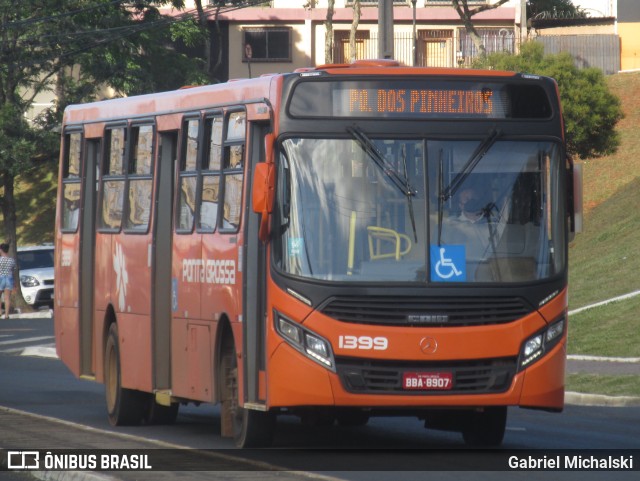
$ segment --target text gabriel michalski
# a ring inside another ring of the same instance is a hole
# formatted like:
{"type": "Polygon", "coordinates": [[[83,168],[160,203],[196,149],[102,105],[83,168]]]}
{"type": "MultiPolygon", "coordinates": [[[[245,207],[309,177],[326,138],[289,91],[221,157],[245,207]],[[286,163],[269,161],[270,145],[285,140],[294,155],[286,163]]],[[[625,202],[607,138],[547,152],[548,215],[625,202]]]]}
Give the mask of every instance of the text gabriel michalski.
{"type": "Polygon", "coordinates": [[[633,455],[577,455],[537,456],[517,456],[513,455],[508,458],[508,464],[510,469],[535,470],[634,470],[634,462],[633,455]]]}

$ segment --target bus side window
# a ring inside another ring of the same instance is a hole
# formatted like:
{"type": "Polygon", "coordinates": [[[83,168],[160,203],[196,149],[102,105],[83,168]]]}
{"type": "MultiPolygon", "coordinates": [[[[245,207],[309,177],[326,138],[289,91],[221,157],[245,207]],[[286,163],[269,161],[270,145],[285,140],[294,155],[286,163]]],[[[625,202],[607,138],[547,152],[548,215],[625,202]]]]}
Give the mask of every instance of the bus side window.
{"type": "Polygon", "coordinates": [[[227,121],[227,132],[224,144],[224,165],[223,176],[224,188],[223,221],[222,229],[229,232],[236,232],[240,225],[242,206],[241,207],[243,186],[243,170],[245,150],[246,122],[246,112],[233,112],[229,114],[227,121]]]}
{"type": "Polygon", "coordinates": [[[202,231],[211,232],[215,231],[217,225],[219,204],[221,170],[222,164],[223,122],[223,116],[219,114],[213,117],[205,119],[204,151],[202,167],[202,178],[198,229],[202,231]]]}
{"type": "Polygon", "coordinates": [[[177,230],[183,232],[191,232],[193,228],[195,216],[197,177],[197,163],[200,123],[200,119],[188,119],[183,125],[183,134],[180,164],[179,204],[177,211],[177,230]]]}
{"type": "Polygon", "coordinates": [[[62,221],[61,229],[64,231],[75,232],[78,226],[80,197],[81,191],[80,173],[81,157],[82,134],[78,132],[66,134],[64,149],[63,184],[62,221]]]}
{"type": "Polygon", "coordinates": [[[107,151],[105,157],[105,164],[103,167],[103,179],[101,203],[101,227],[108,230],[119,230],[121,225],[124,196],[125,175],[124,166],[124,157],[126,137],[126,130],[123,126],[122,128],[113,128],[106,131],[107,143],[106,141],[107,151]]]}
{"type": "Polygon", "coordinates": [[[154,128],[151,124],[132,128],[132,154],[129,165],[128,205],[129,211],[126,222],[127,228],[139,231],[147,231],[150,215],[153,179],[152,175],[153,143],[154,128]]]}

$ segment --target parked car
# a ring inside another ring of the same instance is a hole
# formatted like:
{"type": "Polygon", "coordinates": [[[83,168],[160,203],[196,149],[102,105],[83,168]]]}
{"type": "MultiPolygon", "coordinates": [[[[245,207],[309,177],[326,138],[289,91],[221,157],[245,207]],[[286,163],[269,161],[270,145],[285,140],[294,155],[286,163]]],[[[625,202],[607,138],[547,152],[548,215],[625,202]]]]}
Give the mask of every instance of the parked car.
{"type": "Polygon", "coordinates": [[[27,303],[37,308],[45,306],[53,307],[54,293],[54,249],[53,245],[39,245],[41,246],[19,247],[17,255],[18,259],[21,291],[24,298],[27,303]]]}

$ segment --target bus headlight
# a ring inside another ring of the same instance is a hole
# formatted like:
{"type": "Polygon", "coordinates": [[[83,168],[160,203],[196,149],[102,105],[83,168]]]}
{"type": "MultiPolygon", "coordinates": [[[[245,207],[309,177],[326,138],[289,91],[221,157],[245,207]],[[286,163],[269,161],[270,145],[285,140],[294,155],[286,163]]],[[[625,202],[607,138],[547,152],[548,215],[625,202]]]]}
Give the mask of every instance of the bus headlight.
{"type": "Polygon", "coordinates": [[[275,315],[276,323],[276,330],[287,343],[310,359],[335,372],[335,364],[330,344],[327,340],[276,312],[275,315]]]}
{"type": "Polygon", "coordinates": [[[544,330],[527,339],[522,346],[519,359],[519,369],[521,370],[529,366],[542,357],[558,343],[562,337],[565,327],[565,318],[563,317],[553,323],[544,330]]]}

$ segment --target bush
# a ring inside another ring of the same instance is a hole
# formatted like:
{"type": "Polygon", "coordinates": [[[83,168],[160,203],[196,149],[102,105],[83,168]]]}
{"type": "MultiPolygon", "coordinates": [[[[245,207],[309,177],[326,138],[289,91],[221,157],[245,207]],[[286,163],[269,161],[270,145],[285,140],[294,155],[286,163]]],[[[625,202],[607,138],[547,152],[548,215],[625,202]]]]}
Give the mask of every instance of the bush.
{"type": "Polygon", "coordinates": [[[477,62],[473,67],[513,71],[551,77],[555,79],[558,84],[565,122],[567,139],[567,148],[570,154],[578,156],[583,159],[611,154],[615,152],[619,144],[619,139],[614,126],[623,116],[619,99],[609,91],[602,70],[595,68],[577,69],[570,54],[545,55],[543,45],[536,42],[529,42],[522,45],[521,52],[517,55],[502,53],[492,54],[477,62]]]}

